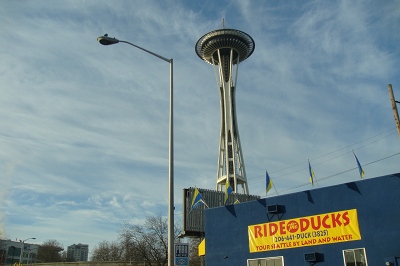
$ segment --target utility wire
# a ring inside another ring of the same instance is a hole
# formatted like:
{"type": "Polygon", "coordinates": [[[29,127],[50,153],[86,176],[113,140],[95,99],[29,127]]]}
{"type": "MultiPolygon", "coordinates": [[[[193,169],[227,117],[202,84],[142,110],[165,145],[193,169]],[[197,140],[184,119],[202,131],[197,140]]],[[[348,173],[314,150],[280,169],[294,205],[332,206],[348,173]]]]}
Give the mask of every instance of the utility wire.
{"type": "MultiPolygon", "coordinates": [[[[331,175],[321,178],[318,179],[319,183],[320,182],[327,179],[349,172],[353,170],[358,169],[358,167],[353,167],[353,168],[331,175]]],[[[365,164],[361,166],[363,166],[370,165],[383,160],[399,155],[400,155],[400,152],[393,154],[365,164]]],[[[310,184],[308,181],[307,183],[303,183],[293,187],[282,190],[278,193],[282,194],[282,192],[285,192],[300,188],[300,187],[309,186],[310,184]]]]}
{"type": "MultiPolygon", "coordinates": [[[[386,131],[352,144],[331,152],[310,159],[310,160],[314,160],[325,157],[340,151],[351,147],[364,142],[382,135],[388,133],[388,132],[396,130],[396,128],[392,128],[392,129],[386,131]]],[[[279,172],[301,165],[305,165],[308,161],[306,160],[295,164],[278,170],[272,171],[269,173],[271,174],[279,172]]],[[[390,136],[396,134],[396,132],[392,132],[392,133],[383,137],[368,143],[364,145],[354,149],[352,150],[358,150],[362,148],[377,142],[390,136]]],[[[351,151],[350,151],[343,153],[334,157],[321,162],[315,163],[313,163],[313,166],[319,165],[325,163],[343,156],[349,153],[351,153],[351,151]]],[[[282,177],[294,174],[307,169],[307,167],[305,167],[288,173],[280,175],[274,177],[274,181],[275,180],[282,177]]],[[[253,179],[257,179],[262,176],[261,175],[254,178],[249,178],[249,180],[253,179]]]]}

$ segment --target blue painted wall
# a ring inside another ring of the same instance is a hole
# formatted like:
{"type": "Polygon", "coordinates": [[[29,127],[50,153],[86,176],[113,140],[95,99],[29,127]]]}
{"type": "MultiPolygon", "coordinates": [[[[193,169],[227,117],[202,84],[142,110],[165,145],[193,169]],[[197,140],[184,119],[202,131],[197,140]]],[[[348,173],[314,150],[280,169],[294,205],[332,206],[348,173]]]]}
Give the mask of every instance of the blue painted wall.
{"type": "Polygon", "coordinates": [[[330,265],[337,266],[344,265],[342,251],[346,249],[365,248],[369,266],[385,265],[385,258],[400,257],[400,173],[391,175],[369,179],[328,187],[290,194],[262,199],[254,201],[205,210],[206,266],[219,265],[247,265],[247,259],[279,256],[283,256],[285,265],[310,265],[304,261],[304,254],[313,252],[322,253],[324,262],[320,262],[315,265],[330,265]],[[249,251],[248,226],[257,224],[270,222],[345,210],[357,209],[361,240],[315,246],[251,253],[249,251]],[[274,204],[283,205],[286,212],[278,218],[276,214],[269,221],[266,211],[266,206],[274,204]]]}

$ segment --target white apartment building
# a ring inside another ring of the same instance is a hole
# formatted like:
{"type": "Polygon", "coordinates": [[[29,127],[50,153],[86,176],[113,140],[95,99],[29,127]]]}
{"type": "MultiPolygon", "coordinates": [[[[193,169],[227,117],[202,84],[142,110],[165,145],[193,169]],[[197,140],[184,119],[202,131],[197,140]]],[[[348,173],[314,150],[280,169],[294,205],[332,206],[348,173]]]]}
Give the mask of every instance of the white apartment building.
{"type": "Polygon", "coordinates": [[[75,244],[68,246],[67,251],[67,256],[69,260],[78,261],[88,261],[89,246],[87,244],[83,244],[79,243],[80,244],[75,244]]]}

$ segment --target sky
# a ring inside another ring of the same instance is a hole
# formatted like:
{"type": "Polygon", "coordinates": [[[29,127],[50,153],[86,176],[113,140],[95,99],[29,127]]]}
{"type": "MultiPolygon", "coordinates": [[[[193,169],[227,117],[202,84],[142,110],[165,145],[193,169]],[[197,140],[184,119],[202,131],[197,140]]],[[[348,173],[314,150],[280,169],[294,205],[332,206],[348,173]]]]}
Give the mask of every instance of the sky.
{"type": "Polygon", "coordinates": [[[352,151],[357,155],[367,179],[399,172],[400,142],[396,129],[387,86],[392,84],[395,97],[400,99],[400,32],[400,1],[297,1],[231,0],[180,1],[166,0],[108,1],[104,0],[22,1],[0,1],[0,171],[0,229],[4,238],[15,240],[36,237],[28,242],[39,244],[52,238],[66,246],[81,243],[88,244],[91,250],[101,241],[116,241],[122,223],[142,224],[148,214],[167,216],[168,185],[169,67],[168,63],[125,43],[108,46],[100,45],[95,39],[104,34],[132,43],[174,61],[174,178],[175,222],[182,223],[182,189],[190,187],[215,189],[220,125],[219,98],[213,67],[200,59],[194,49],[197,40],[206,33],[224,27],[244,31],[255,40],[255,49],[252,55],[240,64],[236,92],[236,108],[240,137],[250,194],[268,197],[361,180],[352,151]],[[265,173],[267,169],[275,187],[265,196],[265,173]],[[308,159],[315,174],[316,184],[309,184],[308,159]]]}

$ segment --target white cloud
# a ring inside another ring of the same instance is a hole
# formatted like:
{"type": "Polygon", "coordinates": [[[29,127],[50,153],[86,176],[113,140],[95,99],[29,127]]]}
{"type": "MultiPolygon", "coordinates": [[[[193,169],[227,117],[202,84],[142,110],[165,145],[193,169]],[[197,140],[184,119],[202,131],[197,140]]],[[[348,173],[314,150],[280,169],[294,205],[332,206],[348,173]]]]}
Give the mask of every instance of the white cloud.
{"type": "Polygon", "coordinates": [[[115,196],[111,198],[113,199],[109,201],[109,204],[113,207],[117,208],[121,208],[121,206],[118,202],[117,198],[115,196]]]}
{"type": "MultiPolygon", "coordinates": [[[[390,82],[399,96],[400,81],[396,71],[400,63],[396,44],[400,41],[396,29],[400,19],[400,13],[393,3],[378,4],[361,1],[310,2],[214,1],[178,3],[151,1],[121,2],[95,1],[83,2],[71,0],[53,6],[44,0],[32,2],[4,2],[0,11],[0,32],[8,38],[0,44],[0,121],[0,164],[4,174],[0,191],[0,222],[9,238],[21,238],[37,233],[37,242],[56,238],[65,245],[88,242],[92,247],[102,240],[116,240],[118,228],[125,220],[134,223],[143,222],[146,215],[157,213],[166,214],[168,198],[168,142],[169,64],[126,44],[100,46],[95,39],[104,33],[131,42],[174,60],[174,163],[176,216],[181,215],[182,188],[190,187],[215,189],[220,121],[218,92],[212,67],[198,58],[194,50],[195,43],[203,34],[220,27],[223,16],[227,27],[245,31],[254,38],[256,45],[253,55],[240,65],[236,98],[239,129],[251,194],[264,195],[263,184],[267,168],[279,191],[310,189],[306,162],[309,157],[317,178],[324,178],[355,167],[351,152],[353,148],[365,168],[366,178],[398,172],[397,156],[381,159],[397,153],[397,138],[386,86],[390,82]]],[[[357,169],[319,182],[321,186],[341,183],[358,179],[357,169]]]]}

